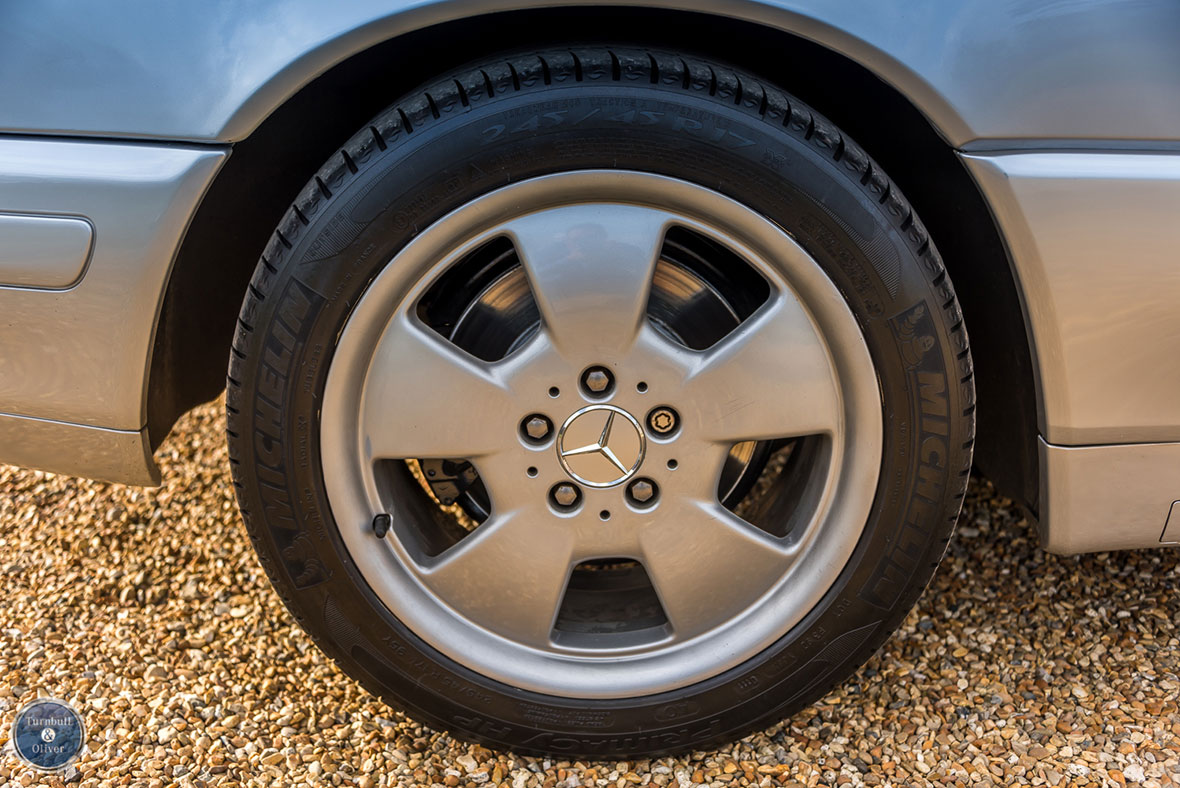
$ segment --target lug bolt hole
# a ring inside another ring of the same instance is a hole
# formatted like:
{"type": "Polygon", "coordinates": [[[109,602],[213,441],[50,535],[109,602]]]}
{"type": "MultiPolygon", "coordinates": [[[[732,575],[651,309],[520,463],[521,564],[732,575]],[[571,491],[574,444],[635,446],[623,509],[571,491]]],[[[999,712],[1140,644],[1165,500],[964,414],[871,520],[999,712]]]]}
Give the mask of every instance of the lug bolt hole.
{"type": "Polygon", "coordinates": [[[678,463],[676,459],[669,459],[667,462],[667,468],[670,470],[674,470],[678,467],[678,463]]]}
{"type": "Polygon", "coordinates": [[[611,372],[601,365],[595,365],[584,370],[580,378],[580,384],[585,395],[591,398],[604,398],[612,392],[614,385],[614,378],[611,372]]]}
{"type": "Polygon", "coordinates": [[[530,466],[526,471],[526,474],[531,478],[537,477],[538,473],[538,468],[530,466]]]}
{"type": "Polygon", "coordinates": [[[533,414],[524,418],[520,425],[521,436],[528,442],[534,444],[541,444],[548,440],[553,430],[553,426],[549,418],[541,414],[533,414]]]}
{"type": "Polygon", "coordinates": [[[648,385],[645,381],[641,381],[637,384],[636,388],[639,393],[646,393],[648,389],[648,385]]]}
{"type": "Polygon", "coordinates": [[[560,395],[560,390],[557,386],[553,386],[549,388],[548,393],[551,398],[558,398],[560,395]]]}
{"type": "Polygon", "coordinates": [[[549,495],[550,502],[554,508],[561,512],[570,512],[577,508],[581,501],[582,497],[581,491],[576,485],[566,482],[555,484],[550,490],[549,495]]]}
{"type": "Polygon", "coordinates": [[[606,521],[610,519],[611,515],[610,510],[602,510],[599,514],[600,520],[606,521]]]}
{"type": "Polygon", "coordinates": [[[654,506],[658,499],[659,493],[658,485],[653,480],[646,478],[640,478],[631,482],[627,489],[627,498],[634,505],[641,508],[654,506]]]}
{"type": "Polygon", "coordinates": [[[660,406],[650,411],[647,417],[647,426],[656,435],[662,437],[670,437],[677,431],[680,425],[679,416],[675,410],[666,406],[660,406]]]}

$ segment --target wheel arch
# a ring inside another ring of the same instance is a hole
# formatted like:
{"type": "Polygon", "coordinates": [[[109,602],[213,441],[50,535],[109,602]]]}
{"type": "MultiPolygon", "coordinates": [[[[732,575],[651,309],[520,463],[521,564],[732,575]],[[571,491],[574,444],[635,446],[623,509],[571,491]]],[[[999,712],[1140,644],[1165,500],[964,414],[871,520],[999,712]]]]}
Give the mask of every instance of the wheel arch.
{"type": "MultiPolygon", "coordinates": [[[[1010,268],[1006,247],[983,197],[950,143],[962,129],[937,127],[918,106],[930,107],[931,95],[905,95],[872,70],[837,49],[814,42],[817,22],[793,33],[765,24],[687,11],[606,6],[526,10],[454,20],[399,35],[356,52],[315,76],[319,54],[307,58],[303,84],[272,110],[263,93],[235,115],[243,129],[250,126],[248,110],[268,112],[236,145],[194,216],[174,264],[157,325],[146,396],[148,435],[155,449],[181,413],[221,392],[235,319],[254,266],[274,227],[308,176],[366,122],[397,97],[447,69],[499,50],[554,43],[554,30],[576,30],[578,38],[690,50],[762,74],[802,98],[846,131],[885,168],[920,214],[940,250],[954,282],[972,341],[978,396],[976,463],[1005,493],[1030,506],[1038,500],[1036,382],[1020,294],[1010,268]]],[[[937,116],[958,118],[943,104],[937,116]]],[[[296,77],[283,73],[273,79],[289,81],[296,77]]],[[[797,16],[781,12],[785,24],[797,16]]]]}

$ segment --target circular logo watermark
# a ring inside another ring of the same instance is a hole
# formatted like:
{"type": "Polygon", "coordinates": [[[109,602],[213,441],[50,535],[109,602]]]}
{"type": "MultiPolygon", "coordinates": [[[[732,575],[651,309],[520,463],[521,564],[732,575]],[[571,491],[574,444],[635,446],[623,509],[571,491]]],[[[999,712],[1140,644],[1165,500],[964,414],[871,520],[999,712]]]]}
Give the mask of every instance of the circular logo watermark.
{"type": "Polygon", "coordinates": [[[47,771],[57,771],[66,769],[81,753],[85,743],[85,728],[81,715],[65,701],[49,698],[38,698],[23,706],[18,713],[12,727],[11,738],[16,754],[22,761],[35,768],[47,771]]]}

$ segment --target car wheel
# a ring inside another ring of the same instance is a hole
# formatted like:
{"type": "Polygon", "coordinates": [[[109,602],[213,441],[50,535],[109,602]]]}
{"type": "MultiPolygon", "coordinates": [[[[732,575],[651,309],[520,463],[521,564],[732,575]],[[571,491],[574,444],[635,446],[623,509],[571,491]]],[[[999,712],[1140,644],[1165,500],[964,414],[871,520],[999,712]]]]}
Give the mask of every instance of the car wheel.
{"type": "Polygon", "coordinates": [[[974,395],[967,339],[950,281],[918,217],[871,159],[824,118],[765,80],[717,63],[675,53],[591,47],[512,54],[456,72],[399,101],[354,136],[301,191],[259,262],[242,308],[230,364],[227,401],[231,455],[241,510],[262,562],[291,612],[339,666],[392,705],[441,730],[516,751],[604,758],[643,756],[719,744],[792,714],[856,670],[901,621],[941,559],[962,501],[971,457],[974,395]]]}

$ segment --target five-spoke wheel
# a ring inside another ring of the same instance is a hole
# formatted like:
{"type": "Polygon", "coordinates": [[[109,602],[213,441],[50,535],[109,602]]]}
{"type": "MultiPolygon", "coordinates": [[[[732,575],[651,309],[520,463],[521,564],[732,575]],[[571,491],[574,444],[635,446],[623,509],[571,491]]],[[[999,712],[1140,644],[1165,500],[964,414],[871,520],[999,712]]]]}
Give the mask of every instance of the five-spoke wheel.
{"type": "Polygon", "coordinates": [[[707,678],[756,654],[798,622],[833,581],[855,544],[871,503],[880,461],[880,408],[874,368],[855,319],[822,269],[781,228],[714,190],[651,174],[583,170],[524,181],[474,200],[416,238],[377,277],[343,329],[325,393],[321,435],[332,513],[366,582],[414,632],[463,665],[515,685],[565,697],[620,696],[666,691],[707,678]],[[508,250],[497,280],[520,277],[523,304],[487,321],[482,332],[517,332],[498,343],[508,352],[481,358],[450,330],[432,324],[422,305],[447,275],[462,277],[488,247],[508,250]],[[449,543],[405,511],[390,463],[423,465],[439,459],[471,466],[480,494],[449,543]],[[708,294],[744,282],[743,307],[704,347],[690,347],[674,327],[694,322],[694,301],[655,296],[664,313],[653,310],[653,289],[678,276],[708,294]],[[792,507],[789,525],[746,519],[724,504],[723,476],[733,466],[767,477],[754,497],[792,507]],[[626,573],[633,600],[601,606],[590,603],[615,587],[626,573]],[[668,238],[706,258],[695,270],[677,259],[668,238]],[[393,518],[389,534],[376,544],[369,524],[385,512],[393,518]],[[709,282],[710,272],[740,265],[749,270],[728,282],[709,282]],[[763,446],[753,469],[733,448],[763,446]],[[778,452],[807,454],[789,465],[767,460],[778,452]]]}

